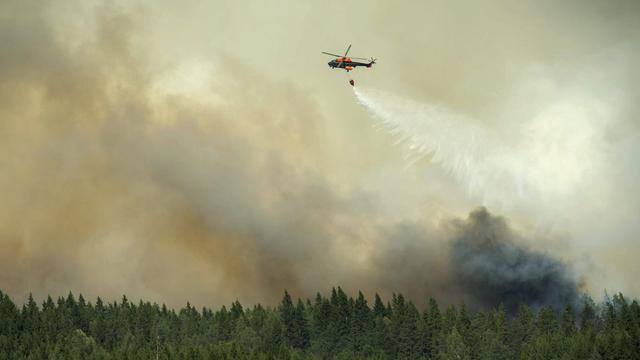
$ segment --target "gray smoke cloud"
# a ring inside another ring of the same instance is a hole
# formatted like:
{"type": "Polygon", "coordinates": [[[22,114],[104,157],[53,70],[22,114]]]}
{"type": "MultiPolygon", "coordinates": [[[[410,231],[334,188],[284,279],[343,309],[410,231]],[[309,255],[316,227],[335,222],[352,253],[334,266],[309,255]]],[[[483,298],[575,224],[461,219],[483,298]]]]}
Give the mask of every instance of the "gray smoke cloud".
{"type": "Polygon", "coordinates": [[[518,305],[522,303],[536,307],[550,305],[558,309],[567,304],[577,305],[579,292],[578,281],[570,268],[552,255],[534,251],[517,244],[519,236],[510,229],[506,219],[492,214],[482,206],[470,213],[468,219],[454,223],[457,232],[451,244],[451,265],[457,279],[466,292],[472,296],[476,303],[486,306],[496,306],[502,302],[508,311],[515,311],[518,305]]]}

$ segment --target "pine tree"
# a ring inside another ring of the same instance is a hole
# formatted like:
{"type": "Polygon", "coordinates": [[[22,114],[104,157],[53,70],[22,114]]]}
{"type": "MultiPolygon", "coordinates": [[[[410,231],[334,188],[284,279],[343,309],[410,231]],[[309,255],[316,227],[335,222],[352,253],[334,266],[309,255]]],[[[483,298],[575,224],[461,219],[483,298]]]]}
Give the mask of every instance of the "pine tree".
{"type": "Polygon", "coordinates": [[[350,302],[347,296],[339,286],[337,289],[333,289],[331,299],[331,308],[332,308],[329,325],[331,338],[331,346],[334,351],[351,348],[351,340],[349,337],[351,327],[352,309],[350,302]]]}
{"type": "Polygon", "coordinates": [[[604,313],[603,318],[604,322],[604,326],[607,330],[611,331],[616,328],[617,320],[617,316],[615,308],[612,302],[610,301],[606,301],[604,305],[604,313]]]}
{"type": "Polygon", "coordinates": [[[281,321],[284,329],[284,343],[292,347],[296,342],[296,326],[294,316],[295,309],[291,298],[288,292],[285,290],[281,303],[278,309],[280,314],[281,321]]]}
{"type": "Polygon", "coordinates": [[[266,319],[264,333],[263,337],[264,341],[262,347],[266,353],[273,355],[277,354],[285,344],[284,343],[283,335],[284,331],[281,319],[281,317],[276,314],[271,313],[266,319]]]}
{"type": "Polygon", "coordinates": [[[425,324],[424,342],[425,348],[424,353],[428,358],[432,358],[438,355],[440,348],[442,333],[442,317],[436,299],[430,298],[428,304],[428,309],[423,316],[425,324]]]}
{"type": "Polygon", "coordinates": [[[456,309],[455,306],[451,305],[449,306],[448,306],[444,313],[443,318],[442,326],[443,334],[447,334],[446,336],[451,333],[452,329],[455,327],[458,320],[458,314],[456,309]]]}
{"type": "Polygon", "coordinates": [[[314,306],[312,311],[311,332],[311,344],[313,352],[325,356],[329,354],[330,350],[332,337],[330,334],[330,319],[332,311],[329,300],[323,297],[318,293],[316,297],[314,306]]]}
{"type": "Polygon", "coordinates": [[[376,293],[375,296],[374,306],[373,309],[373,313],[375,317],[384,317],[388,315],[387,310],[378,293],[376,293]]]}
{"type": "Polygon", "coordinates": [[[19,336],[19,322],[20,314],[17,307],[9,297],[0,291],[0,337],[0,349],[3,349],[7,354],[13,352],[14,348],[17,344],[16,343],[19,336]]]}
{"type": "Polygon", "coordinates": [[[40,312],[38,306],[34,300],[32,295],[33,294],[29,293],[27,304],[23,308],[22,314],[22,318],[23,330],[34,335],[40,331],[40,312]]]}
{"type": "Polygon", "coordinates": [[[463,338],[467,338],[471,323],[471,321],[465,303],[461,303],[460,310],[457,320],[456,325],[455,325],[459,333],[463,338]]]}
{"type": "Polygon", "coordinates": [[[493,330],[495,332],[500,343],[505,344],[507,343],[508,330],[508,326],[506,318],[505,306],[501,303],[498,308],[493,315],[493,330]]]}
{"type": "Polygon", "coordinates": [[[464,342],[463,338],[458,331],[455,326],[445,338],[443,350],[439,353],[438,359],[445,360],[470,360],[471,357],[469,349],[464,342]]]}
{"type": "Polygon", "coordinates": [[[637,300],[633,300],[630,306],[629,306],[632,320],[632,330],[629,332],[632,337],[634,345],[634,352],[640,356],[640,306],[637,300]]]}
{"type": "Polygon", "coordinates": [[[360,291],[354,305],[354,314],[351,329],[351,336],[353,344],[353,348],[356,353],[362,352],[366,348],[371,347],[372,345],[370,340],[371,336],[370,332],[373,326],[371,318],[371,311],[363,294],[360,291]]]}
{"type": "Polygon", "coordinates": [[[534,322],[533,313],[527,304],[519,304],[516,316],[512,323],[509,339],[510,348],[514,357],[520,357],[522,347],[531,341],[535,334],[535,330],[536,328],[534,322]]]}
{"type": "Polygon", "coordinates": [[[500,305],[499,308],[487,312],[484,316],[477,319],[478,322],[476,326],[480,336],[475,345],[478,354],[478,358],[483,360],[488,359],[497,360],[510,358],[509,348],[507,346],[507,329],[505,310],[503,305],[500,305]]]}
{"type": "Polygon", "coordinates": [[[548,307],[544,307],[539,311],[537,325],[538,333],[541,335],[552,335],[557,329],[558,323],[557,325],[557,320],[555,312],[552,307],[546,306],[548,307]]]}
{"type": "Polygon", "coordinates": [[[564,309],[561,320],[561,328],[562,332],[565,337],[571,337],[575,333],[576,329],[575,320],[575,316],[571,305],[567,304],[564,309]]]}
{"type": "Polygon", "coordinates": [[[294,318],[295,340],[292,346],[299,349],[307,349],[310,345],[310,338],[309,329],[305,307],[303,302],[299,298],[294,312],[294,318]]]}
{"type": "Polygon", "coordinates": [[[580,315],[580,326],[582,331],[586,331],[594,329],[595,325],[596,317],[595,306],[593,302],[589,297],[584,299],[583,307],[582,311],[580,315]]]}
{"type": "Polygon", "coordinates": [[[419,313],[413,304],[405,301],[404,297],[401,293],[397,295],[393,294],[390,331],[395,344],[394,351],[398,359],[409,359],[417,357],[418,352],[417,325],[417,321],[419,317],[419,313]]]}
{"type": "Polygon", "coordinates": [[[386,317],[377,317],[374,319],[373,340],[374,348],[379,349],[380,351],[380,356],[391,357],[395,354],[394,351],[394,343],[391,336],[390,331],[390,325],[391,321],[386,317]]]}

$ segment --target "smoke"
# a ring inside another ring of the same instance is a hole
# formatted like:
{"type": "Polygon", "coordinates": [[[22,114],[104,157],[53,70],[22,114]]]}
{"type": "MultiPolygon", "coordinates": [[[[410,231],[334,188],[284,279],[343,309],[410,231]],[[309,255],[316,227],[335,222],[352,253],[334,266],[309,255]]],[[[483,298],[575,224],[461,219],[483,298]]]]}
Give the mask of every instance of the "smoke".
{"type": "MultiPolygon", "coordinates": [[[[443,174],[435,173],[426,182],[421,170],[407,170],[398,153],[385,145],[386,133],[371,131],[370,121],[347,94],[347,85],[337,88],[328,72],[299,67],[301,54],[316,54],[320,44],[328,42],[319,29],[347,13],[320,5],[292,2],[285,13],[260,2],[227,5],[147,4],[129,11],[111,3],[10,1],[0,3],[0,40],[8,49],[0,53],[0,283],[0,289],[20,300],[33,290],[35,297],[81,292],[88,296],[145,298],[178,307],[186,301],[214,306],[238,299],[244,303],[278,301],[284,287],[297,296],[310,296],[335,286],[388,296],[393,292],[404,292],[419,305],[429,295],[453,304],[464,298],[469,304],[484,305],[496,300],[474,289],[483,279],[470,283],[456,269],[458,237],[466,221],[458,219],[479,203],[513,220],[513,213],[482,199],[548,198],[554,200],[586,186],[574,179],[590,174],[570,157],[601,159],[597,117],[578,127],[581,117],[555,123],[553,111],[534,127],[508,127],[508,136],[534,129],[536,142],[501,135],[466,106],[433,106],[405,100],[380,92],[356,88],[362,101],[392,131],[434,159],[474,197],[468,198],[443,174]],[[311,22],[303,14],[319,14],[316,10],[330,13],[311,22]],[[265,32],[248,31],[247,19],[265,32]],[[574,127],[579,135],[562,147],[574,127]],[[544,137],[554,138],[548,150],[544,137]]],[[[527,264],[542,256],[522,244],[534,238],[539,249],[558,237],[538,236],[521,221],[518,230],[505,229],[495,241],[497,249],[509,249],[527,264]]],[[[389,25],[384,14],[408,9],[367,3],[372,26],[360,28],[367,39],[377,39],[405,29],[403,20],[389,25]]],[[[541,289],[526,295],[502,293],[533,304],[556,301],[541,289]]],[[[618,201],[623,224],[631,224],[623,233],[636,233],[633,207],[618,201]]],[[[403,42],[387,38],[383,44],[359,45],[362,52],[381,46],[400,46],[403,42]]],[[[635,162],[636,142],[630,141],[624,164],[635,162]]],[[[408,84],[439,84],[415,79],[407,72],[398,75],[408,84]]],[[[381,67],[370,73],[382,77],[385,71],[407,71],[408,67],[381,67]]],[[[420,56],[437,69],[444,58],[420,56]]],[[[448,98],[471,98],[449,86],[448,98]]],[[[457,62],[451,74],[474,69],[457,62]]],[[[494,276],[503,283],[495,289],[522,284],[494,276]]],[[[575,97],[561,97],[572,106],[558,109],[576,109],[575,97]]],[[[626,189],[635,190],[635,176],[628,176],[626,189]]],[[[571,269],[557,265],[558,280],[571,269]]],[[[335,37],[335,24],[329,24],[325,33],[335,37]]],[[[595,188],[593,198],[610,200],[595,188]]],[[[389,60],[398,49],[391,48],[384,55],[389,60]]],[[[475,39],[459,29],[460,39],[475,39]]],[[[411,24],[434,24],[420,18],[411,24]]],[[[633,252],[627,268],[635,268],[633,252]]],[[[484,256],[488,262],[505,260],[484,256]]],[[[455,84],[444,77],[440,84],[455,84]]],[[[496,59],[484,58],[484,66],[496,59]]]]}
{"type": "Polygon", "coordinates": [[[0,288],[20,298],[32,290],[37,297],[71,291],[116,298],[123,293],[178,305],[190,300],[195,303],[219,304],[238,298],[250,302],[276,300],[284,287],[303,294],[305,265],[322,272],[324,265],[312,254],[332,252],[333,208],[340,208],[340,200],[306,162],[314,163],[314,148],[322,135],[314,106],[308,99],[273,83],[233,60],[219,61],[227,78],[209,76],[205,89],[219,99],[218,104],[191,92],[187,96],[162,80],[173,75],[152,69],[133,36],[141,20],[110,7],[95,12],[95,28],[84,29],[87,39],[76,45],[58,36],[63,29],[34,2],[3,3],[15,19],[1,18],[3,38],[14,47],[0,55],[0,89],[2,108],[0,128],[0,187],[5,195],[0,209],[0,288]],[[251,102],[235,101],[250,96],[251,102]]]}
{"type": "Polygon", "coordinates": [[[424,299],[435,294],[439,300],[451,304],[458,304],[463,300],[468,305],[479,307],[495,307],[502,303],[509,312],[514,312],[519,304],[526,304],[534,307],[549,306],[560,309],[567,304],[578,305],[579,296],[584,290],[583,278],[571,264],[567,263],[554,254],[544,253],[530,249],[527,244],[531,242],[527,235],[512,228],[506,218],[492,214],[483,206],[472,211],[466,219],[455,218],[443,220],[436,228],[427,228],[419,224],[399,224],[382,231],[384,240],[377,243],[379,247],[370,260],[370,272],[378,288],[389,289],[400,289],[412,299],[424,299]]]}
{"type": "Polygon", "coordinates": [[[454,226],[457,233],[453,238],[451,254],[451,265],[461,286],[471,295],[477,304],[491,307],[502,302],[508,311],[514,312],[519,304],[523,303],[537,307],[549,304],[559,310],[566,304],[578,305],[578,283],[571,269],[565,264],[548,254],[533,251],[517,244],[518,236],[509,228],[505,219],[491,214],[484,208],[479,208],[470,213],[467,221],[456,221],[454,226]]]}

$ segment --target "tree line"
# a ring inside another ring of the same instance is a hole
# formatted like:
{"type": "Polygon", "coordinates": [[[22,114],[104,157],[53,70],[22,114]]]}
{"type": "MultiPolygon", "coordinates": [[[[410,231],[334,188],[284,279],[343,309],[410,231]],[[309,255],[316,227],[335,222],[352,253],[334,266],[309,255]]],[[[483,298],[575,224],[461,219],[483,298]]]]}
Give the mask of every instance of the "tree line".
{"type": "Polygon", "coordinates": [[[311,359],[452,359],[463,360],[538,359],[614,359],[627,360],[640,359],[640,308],[636,300],[629,301],[620,293],[597,304],[587,296],[578,307],[568,303],[561,311],[548,307],[532,308],[522,303],[514,314],[507,313],[502,305],[492,309],[469,310],[464,304],[441,308],[435,299],[429,299],[423,311],[399,293],[386,303],[376,294],[371,306],[361,291],[354,299],[338,287],[327,297],[318,293],[314,299],[294,300],[286,290],[278,307],[267,307],[260,304],[245,308],[238,301],[217,310],[207,308],[197,309],[188,303],[179,310],[148,302],[131,303],[125,295],[119,302],[104,302],[99,296],[93,304],[80,295],[76,298],[73,294],[53,300],[50,296],[39,306],[30,295],[25,304],[18,306],[5,294],[0,291],[0,359],[311,359]]]}

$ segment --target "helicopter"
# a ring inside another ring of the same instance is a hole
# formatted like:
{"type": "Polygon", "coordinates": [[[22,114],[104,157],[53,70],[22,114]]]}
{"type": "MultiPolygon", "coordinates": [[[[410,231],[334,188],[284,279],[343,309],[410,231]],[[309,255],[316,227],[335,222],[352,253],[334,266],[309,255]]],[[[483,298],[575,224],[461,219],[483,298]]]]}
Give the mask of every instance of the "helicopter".
{"type": "Polygon", "coordinates": [[[346,70],[348,72],[359,66],[363,66],[369,68],[374,64],[375,64],[377,59],[371,58],[370,59],[354,57],[347,57],[348,53],[351,48],[351,43],[345,52],[346,53],[342,56],[326,52],[321,52],[324,54],[336,57],[336,59],[330,61],[328,64],[330,68],[337,68],[346,70]],[[364,60],[369,62],[361,62],[353,61],[352,59],[364,60]]]}

